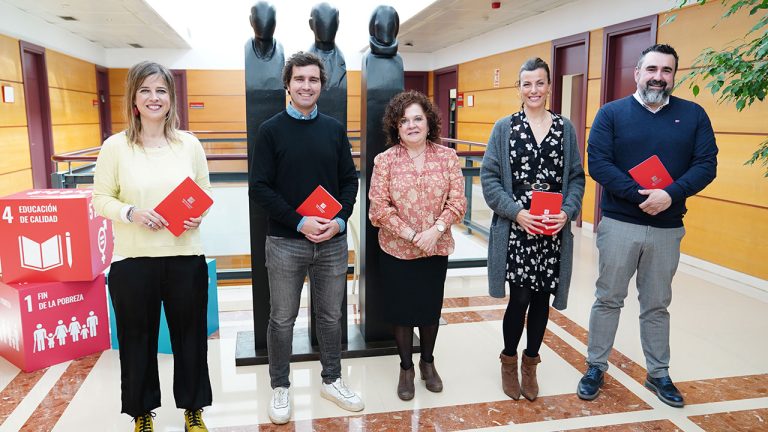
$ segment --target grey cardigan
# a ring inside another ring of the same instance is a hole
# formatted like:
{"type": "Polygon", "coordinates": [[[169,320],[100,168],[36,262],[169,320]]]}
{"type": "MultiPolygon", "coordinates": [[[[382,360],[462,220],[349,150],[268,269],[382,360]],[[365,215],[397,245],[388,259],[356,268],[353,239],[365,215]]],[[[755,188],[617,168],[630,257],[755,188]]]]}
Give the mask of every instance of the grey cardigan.
{"type": "MultiPolygon", "coordinates": [[[[523,207],[512,198],[513,182],[509,160],[510,151],[509,147],[511,116],[507,116],[495,122],[485,153],[481,170],[481,182],[485,201],[494,213],[490,229],[488,255],[488,279],[490,296],[500,298],[505,297],[506,267],[510,227],[519,212],[523,207]]],[[[564,157],[563,180],[563,200],[562,209],[571,221],[578,216],[581,207],[585,183],[585,177],[573,124],[564,117],[564,137],[563,141],[564,157]]],[[[572,270],[573,238],[569,222],[563,228],[560,262],[559,286],[555,292],[552,306],[560,311],[566,308],[572,270]]]]}

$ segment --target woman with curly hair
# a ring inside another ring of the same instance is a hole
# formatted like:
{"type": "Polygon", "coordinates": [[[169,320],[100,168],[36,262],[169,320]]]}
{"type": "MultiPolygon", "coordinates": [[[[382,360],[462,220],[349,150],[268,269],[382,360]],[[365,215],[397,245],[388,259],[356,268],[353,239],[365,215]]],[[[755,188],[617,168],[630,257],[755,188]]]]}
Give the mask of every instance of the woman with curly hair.
{"type": "Polygon", "coordinates": [[[414,396],[414,365],[412,359],[413,329],[418,326],[421,345],[420,372],[428,390],[434,392],[442,391],[443,383],[435,368],[433,355],[442,305],[448,258],[455,248],[450,226],[462,220],[466,207],[463,178],[459,160],[454,150],[438,144],[440,131],[440,117],[431,101],[424,94],[414,91],[406,91],[393,97],[385,111],[383,122],[389,148],[375,158],[369,194],[370,204],[369,217],[373,225],[380,228],[378,238],[381,250],[379,262],[383,285],[388,291],[387,319],[391,322],[401,362],[397,394],[401,400],[411,400],[414,396]]]}

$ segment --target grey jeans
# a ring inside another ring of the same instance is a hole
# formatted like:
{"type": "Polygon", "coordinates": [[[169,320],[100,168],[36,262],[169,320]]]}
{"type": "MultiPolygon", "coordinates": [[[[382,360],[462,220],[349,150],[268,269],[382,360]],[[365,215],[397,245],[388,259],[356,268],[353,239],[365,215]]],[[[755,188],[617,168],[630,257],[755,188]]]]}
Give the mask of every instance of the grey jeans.
{"type": "Polygon", "coordinates": [[[670,322],[668,310],[672,297],[671,283],[678,266],[680,255],[680,244],[685,232],[684,228],[659,228],[628,223],[604,217],[599,224],[596,243],[599,251],[599,274],[596,284],[596,299],[592,307],[589,325],[588,352],[587,363],[604,371],[608,370],[608,358],[613,346],[621,312],[628,290],[629,281],[637,270],[636,282],[640,307],[640,322],[641,342],[645,357],[648,374],[652,377],[657,378],[668,375],[670,356],[669,338],[670,322]]]}
{"type": "Polygon", "coordinates": [[[294,324],[299,310],[301,294],[305,276],[309,276],[312,304],[315,309],[316,329],[321,353],[322,377],[325,382],[330,382],[341,376],[341,346],[342,332],[340,320],[343,297],[346,293],[346,275],[348,263],[348,247],[346,235],[341,235],[319,244],[312,243],[308,240],[267,236],[265,248],[266,263],[270,288],[270,314],[267,333],[267,342],[271,387],[291,387],[289,378],[294,324]]]}

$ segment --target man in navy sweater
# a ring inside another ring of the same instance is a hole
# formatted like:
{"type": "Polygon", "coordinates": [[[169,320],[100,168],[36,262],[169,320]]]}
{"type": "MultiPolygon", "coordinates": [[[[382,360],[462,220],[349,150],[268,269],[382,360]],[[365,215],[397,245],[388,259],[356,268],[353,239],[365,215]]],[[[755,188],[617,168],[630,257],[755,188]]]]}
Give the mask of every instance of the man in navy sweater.
{"type": "Polygon", "coordinates": [[[596,298],[590,315],[587,369],[576,390],[580,399],[591,400],[597,397],[613,344],[624,299],[627,295],[629,280],[637,272],[636,283],[639,297],[641,342],[646,360],[647,375],[645,383],[664,403],[674,407],[682,407],[685,401],[669,376],[669,306],[672,294],[671,283],[679,262],[681,240],[684,234],[683,218],[687,210],[685,204],[686,199],[702,190],[715,178],[718,152],[710,120],[704,110],[695,103],[671,96],[679,57],[670,45],[654,45],[643,51],[635,70],[636,92],[632,95],[606,104],[599,111],[592,125],[589,138],[588,161],[590,176],[603,186],[601,205],[603,217],[599,225],[596,242],[599,252],[599,274],[596,284],[596,298]],[[644,189],[628,174],[629,170],[653,155],[658,157],[675,182],[662,189],[644,189]]]}
{"type": "Polygon", "coordinates": [[[283,70],[283,81],[291,100],[287,108],[262,124],[259,129],[251,169],[250,198],[267,211],[269,217],[265,253],[270,293],[270,314],[267,335],[269,369],[273,393],[268,412],[271,422],[278,424],[288,423],[291,416],[290,382],[289,378],[294,324],[299,310],[302,288],[308,274],[315,311],[322,369],[321,396],[350,411],[359,411],[365,408],[361,398],[346,387],[341,377],[341,307],[346,291],[346,274],[348,262],[348,247],[345,228],[357,197],[358,181],[345,128],[339,121],[318,112],[317,101],[327,80],[322,61],[315,54],[299,52],[288,59],[283,70]],[[334,219],[301,215],[295,211],[320,184],[341,203],[342,208],[334,219]]]}

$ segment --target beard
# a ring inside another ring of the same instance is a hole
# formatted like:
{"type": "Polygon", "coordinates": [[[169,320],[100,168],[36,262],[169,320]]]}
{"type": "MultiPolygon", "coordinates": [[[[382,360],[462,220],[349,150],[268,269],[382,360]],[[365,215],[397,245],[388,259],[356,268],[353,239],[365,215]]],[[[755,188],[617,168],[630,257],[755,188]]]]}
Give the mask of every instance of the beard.
{"type": "Polygon", "coordinates": [[[660,105],[672,94],[672,88],[668,88],[666,81],[649,80],[645,85],[639,88],[639,93],[640,97],[646,105],[660,105]],[[648,86],[662,86],[662,90],[650,89],[648,86]]]}

